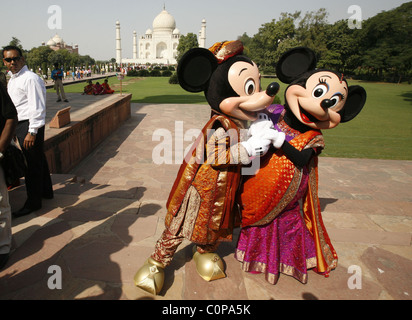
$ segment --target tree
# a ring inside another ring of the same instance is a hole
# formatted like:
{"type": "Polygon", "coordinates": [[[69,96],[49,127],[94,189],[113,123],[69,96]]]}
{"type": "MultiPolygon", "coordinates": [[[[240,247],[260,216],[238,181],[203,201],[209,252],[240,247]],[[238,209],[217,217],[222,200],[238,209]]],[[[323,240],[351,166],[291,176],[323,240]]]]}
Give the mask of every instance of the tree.
{"type": "Polygon", "coordinates": [[[244,53],[246,56],[250,56],[250,47],[252,44],[253,38],[249,37],[246,32],[243,35],[238,37],[237,40],[241,41],[244,47],[244,53]]]}
{"type": "Polygon", "coordinates": [[[59,64],[60,68],[62,66],[71,66],[72,62],[72,55],[68,50],[64,49],[61,49],[57,51],[53,51],[49,54],[48,59],[48,60],[52,66],[53,65],[56,63],[59,64]]]}
{"type": "Polygon", "coordinates": [[[307,12],[304,17],[300,20],[299,25],[296,36],[298,41],[302,45],[310,48],[321,58],[323,54],[327,51],[326,42],[327,42],[326,33],[330,26],[327,21],[328,13],[325,8],[322,8],[317,11],[307,12]]]}
{"type": "Polygon", "coordinates": [[[86,68],[95,64],[95,60],[88,55],[82,56],[78,55],[79,60],[78,64],[82,67],[84,67],[86,68]]]}
{"type": "Polygon", "coordinates": [[[300,12],[295,12],[294,14],[282,13],[279,22],[274,19],[271,22],[263,24],[256,35],[254,36],[250,45],[250,56],[259,66],[263,73],[274,73],[276,63],[279,57],[278,50],[279,46],[281,45],[282,50],[287,50],[288,45],[296,45],[295,41],[291,42],[295,37],[296,31],[295,22],[300,16],[300,12]]]}
{"type": "Polygon", "coordinates": [[[362,56],[362,65],[372,71],[372,76],[382,80],[385,76],[390,81],[399,81],[404,77],[410,77],[412,56],[410,46],[410,35],[412,32],[412,2],[408,2],[395,9],[381,13],[369,19],[363,23],[363,29],[360,31],[362,56]]]}
{"type": "Polygon", "coordinates": [[[47,72],[47,69],[49,65],[49,56],[53,51],[53,50],[46,46],[39,46],[41,47],[34,48],[30,50],[27,54],[26,61],[28,66],[32,69],[37,71],[40,67],[42,70],[47,72]]]}
{"type": "Polygon", "coordinates": [[[196,35],[192,33],[189,33],[185,36],[183,35],[180,37],[179,44],[177,48],[177,55],[176,59],[178,63],[179,62],[183,55],[190,49],[199,47],[198,40],[196,35]]]}
{"type": "Polygon", "coordinates": [[[343,73],[348,76],[355,76],[363,79],[398,82],[406,79],[410,81],[412,74],[412,48],[410,44],[410,34],[412,34],[412,2],[408,2],[392,10],[378,14],[362,23],[363,29],[351,29],[347,20],[340,20],[333,24],[327,23],[328,13],[323,7],[316,11],[308,12],[302,17],[299,11],[292,14],[283,12],[278,22],[274,19],[270,22],[262,25],[257,34],[250,38],[245,32],[239,39],[244,42],[248,54],[259,66],[263,73],[274,73],[274,66],[284,52],[296,46],[306,46],[314,50],[318,59],[318,67],[334,69],[343,73]]]}
{"type": "Polygon", "coordinates": [[[361,63],[359,58],[360,44],[359,38],[357,35],[357,30],[349,28],[347,20],[340,20],[335,23],[327,27],[325,31],[325,38],[326,50],[323,54],[319,62],[319,67],[334,69],[344,73],[344,74],[353,73],[353,70],[359,67],[361,63]]]}

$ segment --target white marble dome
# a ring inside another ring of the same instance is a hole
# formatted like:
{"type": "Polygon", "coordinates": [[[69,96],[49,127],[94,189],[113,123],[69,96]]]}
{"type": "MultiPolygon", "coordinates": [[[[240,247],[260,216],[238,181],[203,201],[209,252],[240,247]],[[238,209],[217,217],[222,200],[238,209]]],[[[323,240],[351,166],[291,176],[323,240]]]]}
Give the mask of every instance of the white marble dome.
{"type": "Polygon", "coordinates": [[[170,14],[164,9],[154,20],[153,23],[153,27],[154,31],[159,30],[163,30],[168,29],[172,31],[176,28],[176,23],[174,17],[170,14]]]}
{"type": "Polygon", "coordinates": [[[52,40],[54,39],[50,39],[47,43],[47,46],[56,46],[56,43],[52,40]]]}
{"type": "Polygon", "coordinates": [[[57,34],[51,39],[57,44],[62,44],[64,43],[62,38],[57,34]]]}

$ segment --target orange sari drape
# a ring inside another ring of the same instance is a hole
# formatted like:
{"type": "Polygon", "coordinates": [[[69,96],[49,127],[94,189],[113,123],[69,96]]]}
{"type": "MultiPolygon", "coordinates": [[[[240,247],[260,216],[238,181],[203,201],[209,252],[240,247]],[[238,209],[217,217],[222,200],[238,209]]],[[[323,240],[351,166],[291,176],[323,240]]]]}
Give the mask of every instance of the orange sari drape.
{"type": "MultiPolygon", "coordinates": [[[[261,160],[261,167],[255,176],[251,176],[244,182],[238,202],[239,202],[242,220],[242,227],[255,226],[261,226],[269,223],[275,219],[286,207],[294,198],[300,186],[303,170],[298,168],[284,155],[283,151],[279,150],[275,153],[269,154],[261,160]]],[[[309,173],[309,186],[303,202],[303,214],[306,226],[314,238],[317,255],[317,266],[316,271],[323,274],[327,274],[337,266],[337,255],[331,243],[323,222],[321,215],[320,204],[318,196],[318,160],[317,156],[313,158],[308,167],[309,173]]],[[[311,130],[298,136],[289,142],[300,151],[317,143],[321,135],[320,131],[311,130]]]]}

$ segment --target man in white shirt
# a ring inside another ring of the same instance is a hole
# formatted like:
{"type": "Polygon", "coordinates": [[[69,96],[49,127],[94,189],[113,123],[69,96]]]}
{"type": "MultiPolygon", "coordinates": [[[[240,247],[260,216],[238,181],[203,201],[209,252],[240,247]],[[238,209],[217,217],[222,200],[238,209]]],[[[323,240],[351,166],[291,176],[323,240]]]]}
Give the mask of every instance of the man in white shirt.
{"type": "Polygon", "coordinates": [[[18,124],[16,130],[16,135],[22,148],[28,164],[28,170],[25,179],[27,194],[27,199],[23,208],[18,211],[13,213],[14,218],[26,215],[41,208],[42,204],[42,198],[53,199],[53,192],[51,179],[48,165],[44,153],[44,139],[46,108],[46,89],[43,80],[36,74],[28,70],[20,48],[12,46],[8,46],[3,49],[3,61],[5,65],[12,74],[8,84],[8,92],[16,108],[18,115],[18,124]]]}

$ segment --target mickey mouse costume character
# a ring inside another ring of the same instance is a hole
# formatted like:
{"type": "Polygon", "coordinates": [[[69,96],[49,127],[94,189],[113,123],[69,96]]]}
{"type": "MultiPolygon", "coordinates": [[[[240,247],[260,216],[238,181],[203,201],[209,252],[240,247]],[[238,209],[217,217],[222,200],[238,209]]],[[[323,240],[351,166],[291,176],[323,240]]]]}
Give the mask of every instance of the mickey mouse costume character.
{"type": "Polygon", "coordinates": [[[264,273],[268,282],[275,285],[281,273],[292,276],[303,283],[307,283],[307,270],[313,268],[317,272],[326,276],[337,266],[338,257],[332,245],[322,220],[318,191],[318,156],[324,147],[324,140],[320,130],[333,128],[356,117],[362,109],[366,101],[366,92],[361,86],[349,86],[342,74],[327,70],[317,70],[315,53],[308,48],[300,47],[291,50],[284,54],[277,65],[277,76],[283,82],[289,84],[285,94],[285,106],[273,105],[266,109],[267,120],[274,124],[276,130],[285,134],[285,140],[278,150],[272,150],[261,159],[261,167],[257,174],[245,179],[238,199],[242,217],[242,227],[235,256],[242,264],[242,269],[247,272],[256,273],[264,273]],[[298,204],[302,200],[302,208],[298,204]]]}
{"type": "Polygon", "coordinates": [[[186,157],[179,171],[167,203],[166,228],[157,243],[153,254],[138,271],[134,277],[135,285],[152,294],[157,294],[162,290],[164,279],[164,268],[170,264],[179,245],[186,239],[196,244],[193,256],[199,275],[208,282],[225,277],[223,261],[215,252],[220,242],[232,240],[232,231],[235,226],[239,226],[239,218],[234,213],[233,208],[240,183],[242,166],[251,163],[251,158],[267,152],[273,140],[277,139],[278,133],[274,130],[264,130],[253,137],[247,137],[247,122],[257,120],[257,114],[271,104],[280,86],[276,83],[270,84],[265,92],[260,90],[260,75],[256,64],[242,54],[244,45],[239,41],[216,43],[211,49],[197,48],[190,50],[184,55],[179,63],[177,71],[179,82],[183,89],[190,92],[203,92],[212,109],[212,116],[186,157]]]}

